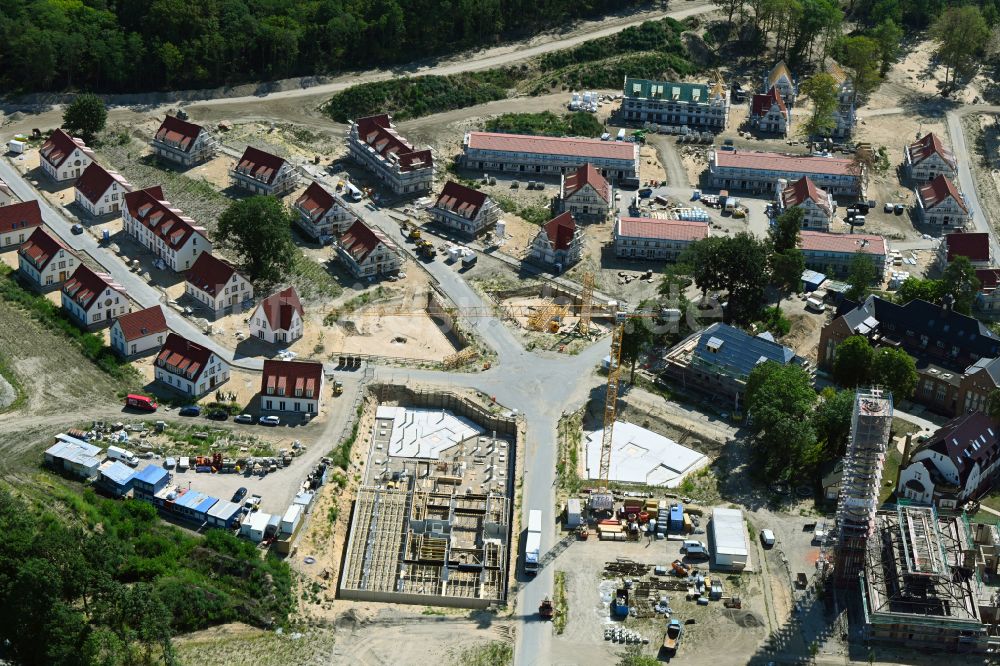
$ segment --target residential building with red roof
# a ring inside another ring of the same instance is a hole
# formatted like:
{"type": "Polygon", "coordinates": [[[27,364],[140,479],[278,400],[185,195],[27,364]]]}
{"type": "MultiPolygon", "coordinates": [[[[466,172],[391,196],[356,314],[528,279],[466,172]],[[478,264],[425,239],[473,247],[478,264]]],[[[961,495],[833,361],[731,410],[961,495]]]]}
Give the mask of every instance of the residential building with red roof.
{"type": "Polygon", "coordinates": [[[674,262],[691,243],[710,236],[709,224],[702,222],[637,217],[621,217],[616,221],[613,235],[616,257],[628,259],[652,259],[674,262]]]}
{"type": "Polygon", "coordinates": [[[263,414],[285,416],[300,415],[304,420],[316,416],[321,410],[325,384],[325,380],[322,363],[294,361],[264,360],[260,392],[260,409],[263,414]]]}
{"type": "Polygon", "coordinates": [[[0,249],[5,249],[11,246],[23,244],[35,229],[42,226],[41,212],[37,200],[29,201],[0,206],[0,249]]]}
{"type": "Polygon", "coordinates": [[[74,198],[76,204],[80,206],[91,215],[96,217],[119,212],[125,194],[132,191],[133,187],[123,176],[113,171],[109,171],[96,162],[92,162],[77,180],[74,186],[74,198]]]}
{"type": "Polygon", "coordinates": [[[789,184],[786,180],[779,180],[777,187],[777,206],[779,214],[793,208],[799,208],[803,210],[802,228],[811,230],[828,231],[836,211],[836,205],[831,195],[818,187],[810,178],[805,176],[789,184]]]}
{"type": "Polygon", "coordinates": [[[784,61],[779,61],[768,73],[764,78],[763,87],[764,90],[776,89],[779,93],[786,105],[794,105],[797,93],[797,88],[792,74],[784,61]]]}
{"type": "Polygon", "coordinates": [[[866,255],[872,258],[880,283],[884,274],[888,252],[888,245],[882,236],[866,234],[839,234],[805,230],[800,233],[799,248],[802,252],[806,267],[829,276],[844,277],[849,273],[851,264],[855,255],[860,254],[866,255]]]}
{"type": "Polygon", "coordinates": [[[787,135],[791,123],[790,112],[777,89],[772,86],[766,93],[753,95],[750,104],[749,121],[752,127],[757,128],[760,132],[774,134],[783,136],[787,135]]]}
{"type": "Polygon", "coordinates": [[[671,126],[685,126],[694,129],[720,132],[724,130],[728,119],[729,97],[726,90],[720,82],[711,87],[703,84],[653,80],[626,77],[623,84],[623,96],[621,106],[621,116],[630,122],[661,124],[671,126]]]}
{"type": "Polygon", "coordinates": [[[133,358],[153,351],[160,348],[169,332],[162,306],[158,304],[151,307],[122,315],[115,319],[110,331],[110,346],[121,358],[133,358]]]}
{"type": "Polygon", "coordinates": [[[942,174],[937,176],[931,181],[916,188],[917,215],[920,222],[931,227],[943,229],[964,229],[971,221],[971,215],[964,197],[955,185],[953,181],[942,174]]]}
{"type": "Polygon", "coordinates": [[[1000,282],[1000,268],[984,268],[975,270],[975,274],[980,283],[979,291],[976,297],[975,306],[978,310],[992,314],[1000,313],[1000,282]]]}
{"type": "Polygon", "coordinates": [[[370,278],[397,272],[401,265],[401,257],[397,248],[387,236],[378,229],[370,226],[358,218],[336,242],[338,258],[356,278],[370,278]]]}
{"type": "Polygon", "coordinates": [[[584,237],[583,230],[576,225],[573,215],[567,211],[557,216],[541,227],[529,249],[528,258],[561,272],[580,260],[582,253],[584,237]]]}
{"type": "Polygon", "coordinates": [[[854,170],[853,161],[848,158],[829,157],[805,155],[787,155],[779,153],[736,149],[711,151],[709,155],[709,179],[711,186],[722,189],[747,191],[760,194],[773,192],[779,180],[794,181],[807,176],[818,186],[834,196],[847,196],[856,197],[862,195],[862,181],[854,170]]]}
{"type": "Polygon", "coordinates": [[[281,196],[295,188],[297,179],[293,165],[281,157],[258,149],[248,145],[243,154],[237,161],[229,172],[231,185],[248,191],[254,194],[281,196]]]}
{"type": "Polygon", "coordinates": [[[370,172],[396,195],[409,195],[429,192],[433,186],[434,164],[432,152],[429,147],[419,150],[398,134],[389,114],[380,114],[351,121],[348,133],[348,147],[351,157],[370,172]]]}
{"type": "Polygon", "coordinates": [[[317,181],[313,181],[309,186],[295,201],[293,207],[298,214],[294,219],[301,230],[314,240],[323,241],[343,232],[356,218],[341,197],[330,192],[317,181]]]}
{"type": "Polygon", "coordinates": [[[294,287],[288,287],[283,290],[275,293],[260,302],[251,315],[249,324],[251,336],[270,343],[281,344],[290,343],[302,337],[304,329],[304,309],[294,287]]]}
{"type": "Polygon", "coordinates": [[[216,152],[216,143],[210,132],[202,126],[186,121],[174,116],[166,115],[151,141],[154,154],[162,158],[184,166],[192,166],[212,158],[216,152]]]}
{"type": "Polygon", "coordinates": [[[230,366],[224,359],[209,349],[193,342],[175,333],[169,333],[164,343],[157,354],[154,366],[154,374],[155,380],[162,383],[181,395],[196,399],[201,397],[230,380],[230,366]]]}
{"type": "Polygon", "coordinates": [[[562,212],[570,212],[576,222],[604,222],[608,220],[614,199],[613,188],[598,170],[592,164],[588,163],[561,177],[559,200],[559,207],[562,212]]]}
{"type": "Polygon", "coordinates": [[[233,266],[209,252],[201,252],[186,274],[185,294],[200,305],[209,309],[215,318],[230,312],[246,311],[253,304],[254,292],[252,283],[233,266]]]}
{"type": "Polygon", "coordinates": [[[468,169],[479,172],[490,171],[511,173],[524,180],[537,180],[547,177],[558,177],[587,163],[593,164],[607,179],[616,182],[637,182],[639,178],[640,161],[638,144],[624,141],[603,141],[599,139],[523,135],[474,131],[466,134],[463,143],[463,165],[468,169]]]}
{"type": "Polygon", "coordinates": [[[176,272],[184,271],[190,268],[201,253],[212,251],[212,244],[203,228],[165,200],[162,190],[159,185],[125,194],[122,210],[123,228],[127,235],[162,260],[167,267],[176,272]]]}
{"type": "Polygon", "coordinates": [[[941,175],[953,180],[958,176],[958,161],[955,155],[934,132],[930,132],[913,143],[904,146],[904,166],[908,176],[916,183],[925,183],[933,180],[941,175]]]}
{"type": "Polygon", "coordinates": [[[61,129],[55,129],[39,150],[41,168],[49,177],[58,182],[80,177],[85,169],[96,159],[93,152],[81,139],[73,137],[61,129]]]}
{"type": "Polygon", "coordinates": [[[989,268],[992,264],[989,233],[985,232],[954,232],[943,235],[937,251],[937,261],[939,269],[943,270],[952,261],[959,256],[965,256],[975,268],[989,268]]]}
{"type": "Polygon", "coordinates": [[[74,273],[79,263],[79,257],[70,249],[63,244],[59,238],[42,227],[37,227],[18,250],[18,270],[20,278],[39,291],[46,291],[61,285],[74,273]]]}
{"type": "Polygon", "coordinates": [[[431,219],[450,229],[456,230],[470,237],[476,237],[495,225],[500,215],[500,208],[492,199],[482,192],[453,181],[448,181],[437,198],[433,206],[428,209],[431,219]]]}
{"type": "Polygon", "coordinates": [[[116,317],[128,313],[132,308],[123,286],[114,281],[112,276],[106,273],[97,273],[85,265],[80,263],[70,277],[63,283],[61,293],[61,302],[63,310],[83,328],[88,329],[111,324],[116,317]]]}

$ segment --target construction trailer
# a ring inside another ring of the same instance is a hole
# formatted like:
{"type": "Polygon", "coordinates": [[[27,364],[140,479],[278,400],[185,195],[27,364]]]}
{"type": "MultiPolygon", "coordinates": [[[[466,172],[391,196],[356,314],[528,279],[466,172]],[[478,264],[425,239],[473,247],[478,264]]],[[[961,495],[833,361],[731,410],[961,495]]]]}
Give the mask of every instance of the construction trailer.
{"type": "Polygon", "coordinates": [[[716,567],[723,569],[736,570],[743,570],[748,566],[749,548],[746,527],[742,510],[717,507],[713,509],[711,525],[712,549],[716,567]]]}
{"type": "Polygon", "coordinates": [[[567,529],[573,529],[579,527],[583,522],[581,502],[578,498],[571,498],[567,500],[566,515],[566,520],[565,524],[567,529]]]}

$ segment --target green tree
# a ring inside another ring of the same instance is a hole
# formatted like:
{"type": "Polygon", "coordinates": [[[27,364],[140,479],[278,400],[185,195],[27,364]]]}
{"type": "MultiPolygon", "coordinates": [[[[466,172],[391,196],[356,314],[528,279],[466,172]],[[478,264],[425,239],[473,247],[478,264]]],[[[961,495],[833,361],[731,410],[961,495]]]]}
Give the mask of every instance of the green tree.
{"type": "Polygon", "coordinates": [[[721,247],[720,268],[724,280],[722,285],[729,293],[727,317],[738,324],[747,325],[759,316],[764,300],[764,291],[770,279],[769,268],[769,243],[746,232],[741,232],[731,237],[724,237],[721,247]]]}
{"type": "Polygon", "coordinates": [[[633,644],[626,647],[624,651],[619,654],[619,660],[616,666],[660,666],[660,661],[653,656],[645,655],[644,656],[642,646],[633,644]]]}
{"type": "Polygon", "coordinates": [[[216,237],[220,246],[233,252],[236,256],[240,266],[253,282],[268,285],[281,281],[293,264],[297,252],[291,237],[291,214],[277,198],[266,196],[255,196],[232,202],[219,217],[216,237]]]}
{"type": "Polygon", "coordinates": [[[931,27],[930,36],[937,44],[936,55],[946,67],[945,83],[954,82],[957,75],[968,76],[973,72],[977,64],[979,55],[983,52],[990,38],[990,31],[978,7],[971,5],[957,7],[950,7],[944,10],[931,27]]]}
{"type": "Polygon", "coordinates": [[[879,82],[879,56],[881,51],[879,43],[871,37],[861,36],[843,36],[836,42],[834,49],[836,58],[848,71],[854,84],[855,98],[864,97],[874,91],[879,82]]]}
{"type": "Polygon", "coordinates": [[[692,243],[683,251],[678,263],[690,268],[690,273],[695,285],[702,291],[702,302],[706,299],[708,292],[723,289],[726,284],[726,276],[723,269],[721,258],[723,254],[726,239],[722,236],[708,236],[710,237],[692,243]]]}
{"type": "Polygon", "coordinates": [[[900,46],[904,33],[901,27],[891,18],[886,18],[872,31],[871,36],[878,44],[880,59],[880,75],[884,77],[898,57],[900,46]]]}
{"type": "Polygon", "coordinates": [[[802,281],[802,275],[805,270],[805,264],[804,257],[801,251],[797,249],[793,249],[776,254],[772,257],[772,275],[773,281],[779,292],[779,302],[787,294],[793,292],[797,293],[801,291],[802,281]]]}
{"type": "Polygon", "coordinates": [[[64,112],[63,119],[63,126],[70,134],[81,137],[86,143],[92,142],[95,135],[104,129],[106,123],[107,111],[104,102],[94,94],[86,93],[75,96],[64,112]]]}
{"type": "Polygon", "coordinates": [[[833,378],[840,385],[850,389],[869,382],[872,375],[872,365],[875,354],[868,341],[864,336],[856,335],[847,338],[836,347],[833,367],[833,378]]]}
{"type": "Polygon", "coordinates": [[[797,248],[804,215],[804,210],[800,207],[794,207],[786,210],[775,220],[775,224],[770,231],[770,235],[774,251],[780,253],[797,248]]]}
{"type": "Polygon", "coordinates": [[[724,12],[727,17],[726,22],[730,29],[733,27],[733,20],[736,13],[743,10],[747,0],[711,0],[713,4],[719,7],[720,11],[724,12]]]}
{"type": "Polygon", "coordinates": [[[916,299],[924,300],[933,303],[939,302],[941,295],[941,281],[938,280],[909,277],[897,288],[895,299],[897,303],[904,304],[916,299]]]}
{"type": "Polygon", "coordinates": [[[879,276],[873,259],[867,254],[857,253],[852,257],[846,282],[851,286],[845,294],[850,300],[857,301],[865,297],[873,286],[878,282],[879,276]]]}
{"type": "Polygon", "coordinates": [[[819,437],[824,443],[824,453],[827,458],[836,458],[845,452],[850,432],[855,398],[855,393],[850,390],[836,391],[830,387],[822,392],[820,401],[812,417],[814,429],[819,437]]]}
{"type": "Polygon", "coordinates": [[[954,310],[963,314],[971,315],[980,286],[980,282],[975,273],[975,269],[968,258],[964,256],[957,256],[949,262],[942,275],[939,288],[941,296],[950,295],[954,300],[952,306],[954,310]]]}
{"type": "Polygon", "coordinates": [[[802,133],[807,136],[828,136],[836,126],[835,112],[838,107],[838,99],[839,87],[835,79],[829,73],[817,73],[804,81],[800,87],[800,92],[812,102],[812,109],[808,118],[802,126],[802,133]]]}
{"type": "Polygon", "coordinates": [[[817,397],[810,377],[804,369],[795,364],[783,365],[770,361],[758,365],[752,370],[747,380],[745,395],[745,406],[752,419],[752,429],[760,452],[754,459],[768,478],[788,479],[808,473],[814,468],[819,459],[820,448],[812,425],[811,416],[817,397]]]}
{"type": "Polygon", "coordinates": [[[630,383],[634,383],[634,376],[637,363],[644,349],[653,342],[654,335],[646,319],[641,317],[632,317],[625,321],[624,333],[621,343],[621,360],[630,364],[630,383]]]}
{"type": "Polygon", "coordinates": [[[1000,389],[993,389],[987,397],[984,412],[995,421],[1000,422],[1000,389]]]}
{"type": "Polygon", "coordinates": [[[888,389],[896,400],[905,400],[912,396],[917,384],[918,376],[914,360],[905,350],[888,347],[882,347],[875,352],[871,372],[873,382],[879,384],[888,389]]]}

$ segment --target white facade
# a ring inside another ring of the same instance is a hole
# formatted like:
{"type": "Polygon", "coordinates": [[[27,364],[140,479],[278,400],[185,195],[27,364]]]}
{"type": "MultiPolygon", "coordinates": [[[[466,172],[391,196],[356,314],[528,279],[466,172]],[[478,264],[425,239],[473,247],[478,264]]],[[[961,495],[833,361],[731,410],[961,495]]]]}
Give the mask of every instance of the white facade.
{"type": "Polygon", "coordinates": [[[126,341],[119,325],[116,321],[112,326],[111,331],[111,347],[124,357],[142,355],[158,348],[162,345],[166,336],[165,332],[156,332],[149,335],[134,339],[130,341],[126,341]]]}
{"type": "Polygon", "coordinates": [[[88,308],[84,308],[71,297],[64,290],[61,295],[61,303],[63,310],[85,328],[91,328],[109,324],[118,316],[128,313],[131,308],[128,299],[123,293],[109,287],[93,300],[88,308]]]}
{"type": "Polygon", "coordinates": [[[123,180],[115,178],[104,192],[97,196],[96,201],[92,201],[78,189],[74,189],[75,202],[93,216],[97,217],[112,213],[117,213],[122,205],[124,194],[131,191],[131,187],[123,180]]]}
{"type": "Polygon", "coordinates": [[[258,304],[250,318],[250,336],[271,343],[288,343],[299,339],[303,336],[304,328],[303,320],[297,309],[291,308],[288,315],[289,321],[287,328],[282,328],[280,323],[281,315],[269,318],[264,310],[267,299],[258,304]],[[274,319],[278,327],[273,329],[271,319],[274,319]]]}
{"type": "Polygon", "coordinates": [[[229,380],[230,376],[230,369],[229,364],[212,352],[206,367],[194,381],[185,373],[156,363],[154,367],[155,373],[155,379],[169,386],[175,391],[192,398],[199,398],[212,391],[229,380]]]}
{"type": "MultiPolygon", "coordinates": [[[[127,205],[121,207],[124,231],[127,235],[161,259],[172,271],[179,272],[189,269],[201,252],[211,252],[213,248],[211,242],[204,233],[197,229],[185,234],[186,238],[178,248],[173,246],[162,236],[152,231],[158,225],[174,223],[174,230],[180,222],[174,219],[164,219],[158,222],[151,222],[149,227],[140,219],[133,217],[127,205]]],[[[182,217],[183,223],[194,228],[193,221],[182,217]]],[[[147,213],[147,219],[152,214],[147,213]]]]}
{"type": "Polygon", "coordinates": [[[43,148],[40,152],[40,165],[42,169],[49,177],[58,182],[78,178],[83,172],[94,160],[94,153],[79,139],[69,138],[69,142],[63,139],[54,151],[50,151],[46,154],[45,148],[49,143],[43,144],[43,148]],[[58,154],[58,165],[50,160],[58,154]],[[64,151],[68,151],[68,155],[63,159],[64,151]]]}
{"type": "Polygon", "coordinates": [[[231,307],[233,310],[253,302],[254,296],[253,286],[248,280],[238,273],[234,273],[225,286],[220,286],[214,295],[196,286],[189,281],[185,285],[186,294],[211,309],[217,317],[231,307]]]}
{"type": "Polygon", "coordinates": [[[78,265],[78,259],[70,250],[60,249],[57,255],[50,260],[41,270],[27,257],[21,252],[18,257],[19,272],[40,290],[56,287],[60,285],[73,274],[78,265]]]}

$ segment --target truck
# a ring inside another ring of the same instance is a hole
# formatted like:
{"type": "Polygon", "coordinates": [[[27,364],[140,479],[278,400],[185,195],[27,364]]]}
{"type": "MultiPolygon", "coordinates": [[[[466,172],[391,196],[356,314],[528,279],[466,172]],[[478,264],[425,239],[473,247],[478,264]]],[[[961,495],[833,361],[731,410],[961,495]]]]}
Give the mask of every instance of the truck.
{"type": "Polygon", "coordinates": [[[139,461],[138,457],[132,452],[117,446],[109,446],[107,450],[107,456],[109,459],[119,461],[133,467],[137,466],[139,461]]]}
{"type": "Polygon", "coordinates": [[[682,626],[679,620],[675,619],[671,619],[666,630],[662,646],[666,653],[670,655],[675,654],[676,652],[682,631],[682,626]]]}
{"type": "Polygon", "coordinates": [[[477,255],[473,252],[467,250],[463,255],[461,262],[462,268],[469,268],[476,264],[477,260],[477,255]]]}
{"type": "Polygon", "coordinates": [[[539,510],[530,510],[528,518],[528,526],[525,544],[524,567],[525,572],[530,575],[535,575],[539,568],[541,541],[542,519],[542,512],[539,510]]]}

